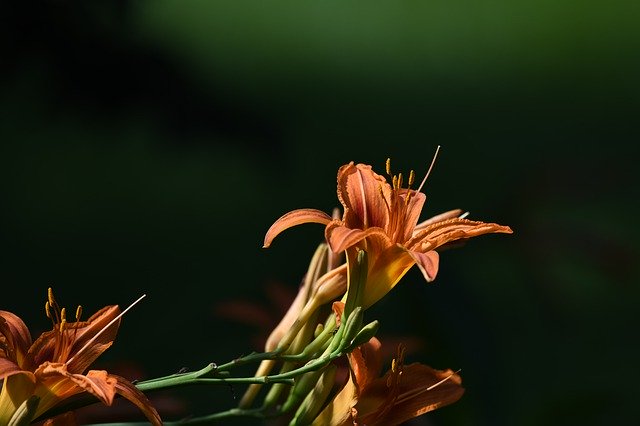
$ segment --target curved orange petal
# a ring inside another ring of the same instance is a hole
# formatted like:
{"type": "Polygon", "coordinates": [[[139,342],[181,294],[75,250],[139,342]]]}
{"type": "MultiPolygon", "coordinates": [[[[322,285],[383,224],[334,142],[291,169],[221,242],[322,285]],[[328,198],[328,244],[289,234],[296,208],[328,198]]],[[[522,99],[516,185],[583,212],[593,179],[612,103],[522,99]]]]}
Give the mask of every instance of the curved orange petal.
{"type": "MultiPolygon", "coordinates": [[[[381,238],[388,243],[385,244],[376,244],[376,247],[372,247],[372,249],[385,247],[391,244],[391,242],[383,229],[378,227],[374,227],[365,229],[355,229],[345,226],[340,221],[334,221],[327,226],[325,230],[325,237],[333,253],[340,253],[344,251],[348,248],[356,245],[365,239],[374,236],[381,238]],[[384,247],[378,247],[379,245],[384,247]]],[[[367,252],[372,251],[367,247],[363,247],[367,252]]],[[[377,237],[375,241],[379,241],[377,237]]]]}
{"type": "Polygon", "coordinates": [[[266,233],[263,245],[263,249],[269,247],[276,236],[285,230],[291,227],[305,223],[317,223],[326,225],[331,221],[331,217],[322,211],[315,209],[298,209],[287,213],[282,216],[273,223],[266,233]]]}
{"type": "Polygon", "coordinates": [[[386,228],[389,220],[389,216],[387,204],[390,197],[391,189],[385,178],[375,173],[370,165],[360,164],[356,165],[352,162],[341,167],[338,173],[338,197],[344,208],[344,222],[350,228],[357,228],[364,229],[370,227],[386,228]]]}
{"type": "Polygon", "coordinates": [[[403,190],[401,194],[401,202],[406,205],[406,210],[404,213],[404,231],[402,235],[401,242],[405,242],[411,238],[413,234],[423,208],[426,198],[425,194],[414,190],[403,190]],[[409,197],[408,203],[404,200],[409,197]]]}
{"type": "Polygon", "coordinates": [[[423,221],[416,225],[414,229],[414,234],[422,230],[431,224],[453,218],[457,218],[463,213],[463,209],[454,209],[439,214],[423,221]]]}
{"type": "Polygon", "coordinates": [[[14,362],[8,358],[0,357],[0,381],[6,378],[15,374],[25,374],[31,381],[35,382],[35,376],[30,371],[24,370],[18,365],[14,362]]]}
{"type": "Polygon", "coordinates": [[[435,278],[438,271],[439,265],[439,255],[436,251],[432,250],[425,253],[410,251],[409,253],[415,261],[427,282],[432,282],[435,278]]]}
{"type": "Polygon", "coordinates": [[[3,335],[6,340],[7,349],[14,354],[5,353],[7,356],[11,356],[16,363],[24,367],[29,368],[29,365],[23,365],[28,351],[32,343],[31,335],[27,327],[21,319],[11,312],[0,310],[0,334],[3,335]]]}
{"type": "Polygon", "coordinates": [[[153,426],[161,426],[162,422],[161,418],[156,409],[151,404],[147,397],[137,388],[130,382],[126,379],[122,377],[114,375],[109,375],[116,380],[116,392],[120,395],[134,404],[140,409],[153,426]]]}
{"type": "MultiPolygon", "coordinates": [[[[423,364],[414,363],[403,367],[398,388],[397,396],[393,403],[393,408],[380,413],[376,413],[359,420],[368,425],[391,426],[400,424],[428,412],[457,401],[464,394],[464,389],[461,385],[461,377],[450,370],[436,370],[423,364]]],[[[372,397],[380,393],[384,393],[389,391],[382,380],[370,388],[362,395],[363,399],[372,397]]],[[[388,372],[382,379],[386,379],[391,372],[388,372]]]]}
{"type": "Polygon", "coordinates": [[[55,402],[69,397],[77,393],[86,392],[94,396],[106,405],[111,405],[116,392],[116,379],[110,377],[106,371],[102,370],[90,370],[86,375],[78,374],[74,374],[68,371],[66,363],[56,363],[46,362],[37,368],[35,373],[45,387],[49,388],[47,394],[42,397],[38,410],[39,414],[45,411],[55,404],[55,402]]]}
{"type": "Polygon", "coordinates": [[[62,350],[56,347],[58,340],[55,336],[60,331],[52,330],[42,333],[30,348],[30,352],[34,358],[35,365],[39,365],[45,362],[66,362],[73,357],[73,360],[68,365],[68,371],[72,373],[83,373],[95,360],[101,354],[111,345],[117,333],[120,321],[116,321],[105,330],[101,332],[112,320],[120,314],[120,309],[116,304],[101,309],[85,321],[67,323],[63,332],[67,347],[62,350]],[[99,333],[101,334],[87,346],[88,342],[99,333]]]}
{"type": "Polygon", "coordinates": [[[426,252],[437,248],[449,242],[473,237],[489,233],[512,233],[512,228],[494,223],[488,223],[458,218],[454,218],[431,224],[416,234],[406,243],[406,247],[412,251],[426,252]]]}

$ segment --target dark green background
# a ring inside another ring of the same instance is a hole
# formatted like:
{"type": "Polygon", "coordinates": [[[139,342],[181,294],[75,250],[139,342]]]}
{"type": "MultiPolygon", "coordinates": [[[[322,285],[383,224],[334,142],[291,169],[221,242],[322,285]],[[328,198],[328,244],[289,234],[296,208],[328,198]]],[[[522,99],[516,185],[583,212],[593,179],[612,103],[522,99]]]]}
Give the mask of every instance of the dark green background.
{"type": "MultiPolygon", "coordinates": [[[[0,308],[20,314],[35,333],[47,327],[43,309],[47,286],[53,286],[63,306],[82,304],[89,313],[106,304],[126,305],[145,292],[148,298],[126,316],[115,344],[102,358],[103,365],[134,369],[141,379],[173,373],[183,366],[196,369],[211,361],[222,362],[253,349],[251,338],[261,330],[219,316],[219,305],[232,300],[254,301],[277,317],[281,313],[269,297],[268,283],[279,282],[294,291],[323,230],[312,224],[285,232],[268,251],[260,249],[265,231],[278,216],[294,208],[315,207],[329,212],[336,204],[335,173],[347,161],[366,162],[381,171],[388,156],[396,169],[424,174],[437,145],[443,149],[427,185],[426,217],[456,207],[471,211],[471,218],[511,225],[516,234],[481,237],[442,255],[438,280],[427,286],[413,269],[396,290],[367,314],[382,321],[381,335],[418,336],[424,345],[407,357],[440,368],[461,368],[467,394],[455,405],[430,414],[413,424],[446,425],[623,425],[638,419],[638,332],[637,163],[640,57],[639,7],[637,2],[529,1],[396,1],[391,2],[123,1],[22,3],[4,7],[0,132],[0,283],[0,308]]],[[[191,395],[199,402],[183,412],[232,406],[232,392],[227,388],[191,395]]]]}

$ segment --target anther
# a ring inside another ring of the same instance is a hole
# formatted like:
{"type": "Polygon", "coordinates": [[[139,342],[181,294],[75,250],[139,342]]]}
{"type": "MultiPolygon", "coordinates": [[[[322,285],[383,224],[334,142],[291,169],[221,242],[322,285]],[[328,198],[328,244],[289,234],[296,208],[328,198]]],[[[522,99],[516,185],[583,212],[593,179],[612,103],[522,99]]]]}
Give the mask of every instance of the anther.
{"type": "Polygon", "coordinates": [[[45,306],[45,310],[47,318],[52,319],[51,313],[50,310],[50,306],[49,301],[46,301],[45,306]]]}
{"type": "Polygon", "coordinates": [[[60,311],[61,322],[66,322],[66,308],[62,308],[61,313],[60,311]]]}
{"type": "Polygon", "coordinates": [[[55,304],[55,300],[53,294],[52,289],[50,286],[48,289],[48,298],[50,305],[54,306],[55,304]]]}
{"type": "Polygon", "coordinates": [[[413,185],[415,177],[415,173],[414,170],[410,170],[410,172],[408,180],[408,187],[411,187],[413,185]]]}
{"type": "Polygon", "coordinates": [[[63,332],[63,331],[65,327],[67,322],[66,319],[63,318],[59,325],[59,331],[62,332],[63,332]]]}
{"type": "Polygon", "coordinates": [[[387,158],[386,163],[386,171],[387,175],[391,176],[391,167],[390,158],[387,158]]]}
{"type": "Polygon", "coordinates": [[[80,305],[78,305],[76,312],[76,321],[79,322],[82,314],[82,306],[80,305]]]}

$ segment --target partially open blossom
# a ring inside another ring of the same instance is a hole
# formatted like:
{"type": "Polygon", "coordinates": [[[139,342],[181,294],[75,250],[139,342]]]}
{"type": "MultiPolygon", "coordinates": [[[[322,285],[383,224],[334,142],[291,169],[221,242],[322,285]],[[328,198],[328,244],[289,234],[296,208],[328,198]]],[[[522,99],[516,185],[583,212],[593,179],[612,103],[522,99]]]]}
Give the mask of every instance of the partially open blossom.
{"type": "MultiPolygon", "coordinates": [[[[70,397],[87,392],[106,405],[111,405],[117,393],[135,404],[146,416],[152,425],[162,425],[160,416],[143,393],[127,380],[102,370],[86,370],[114,341],[120,322],[121,312],[118,306],[106,306],[84,321],[81,321],[82,309],[78,306],[74,321],[67,321],[66,308],[60,308],[49,288],[49,296],[44,308],[53,325],[52,330],[42,333],[33,343],[29,330],[19,317],[10,312],[0,310],[0,378],[3,382],[0,397],[0,424],[7,424],[23,402],[34,396],[38,403],[30,419],[39,418],[70,397]]],[[[63,422],[67,425],[72,416],[65,415],[63,422]]]]}
{"type": "Polygon", "coordinates": [[[264,246],[268,247],[276,236],[285,229],[303,223],[319,223],[325,225],[325,237],[333,252],[338,253],[358,248],[367,251],[369,262],[367,284],[363,303],[365,307],[370,306],[389,292],[413,265],[417,264],[428,283],[434,280],[439,267],[439,255],[435,250],[445,244],[489,233],[512,233],[508,226],[463,219],[460,210],[451,210],[419,223],[419,218],[426,199],[419,186],[418,190],[410,189],[414,179],[413,170],[409,175],[406,188],[402,174],[392,175],[387,161],[387,173],[391,178],[391,186],[383,176],[374,173],[370,165],[350,163],[339,168],[337,194],[343,208],[342,219],[333,219],[324,212],[314,209],[299,209],[285,214],[272,225],[265,236],[264,246]]]}
{"type": "MultiPolygon", "coordinates": [[[[348,380],[314,421],[313,425],[345,426],[349,425],[386,426],[398,425],[410,419],[457,401],[464,392],[459,375],[450,370],[436,370],[426,365],[418,363],[403,365],[404,347],[400,345],[390,370],[380,377],[382,367],[381,344],[375,337],[368,342],[355,349],[348,355],[350,375],[348,380]]],[[[335,302],[334,310],[339,318],[342,309],[341,302],[335,302]]]]}

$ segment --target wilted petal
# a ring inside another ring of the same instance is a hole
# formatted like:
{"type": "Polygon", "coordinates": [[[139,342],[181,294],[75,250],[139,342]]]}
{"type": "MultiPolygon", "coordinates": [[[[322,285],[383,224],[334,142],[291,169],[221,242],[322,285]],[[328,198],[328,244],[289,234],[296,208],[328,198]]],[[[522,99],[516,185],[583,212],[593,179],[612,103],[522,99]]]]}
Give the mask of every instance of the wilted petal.
{"type": "Polygon", "coordinates": [[[409,252],[412,257],[416,262],[426,281],[430,282],[434,280],[438,271],[439,263],[439,255],[436,251],[432,250],[425,253],[422,253],[413,251],[409,252]]]}
{"type": "Polygon", "coordinates": [[[282,216],[273,223],[267,232],[265,236],[263,247],[266,248],[270,246],[274,238],[283,231],[294,226],[305,223],[317,223],[326,225],[331,221],[331,217],[322,211],[314,209],[298,209],[287,213],[282,216]]]}
{"type": "Polygon", "coordinates": [[[129,381],[119,376],[113,375],[109,375],[116,380],[116,392],[120,395],[134,404],[140,409],[153,426],[161,426],[162,422],[161,418],[156,409],[151,404],[151,403],[145,395],[129,381]]]}
{"type": "Polygon", "coordinates": [[[352,162],[341,167],[338,173],[338,196],[344,207],[344,223],[351,228],[360,228],[377,227],[384,228],[388,225],[389,217],[387,204],[390,197],[391,189],[385,178],[375,173],[369,165],[360,164],[356,165],[352,162]]]}

